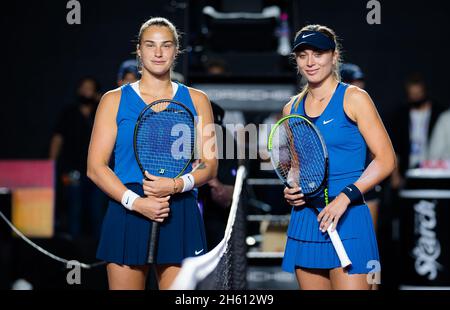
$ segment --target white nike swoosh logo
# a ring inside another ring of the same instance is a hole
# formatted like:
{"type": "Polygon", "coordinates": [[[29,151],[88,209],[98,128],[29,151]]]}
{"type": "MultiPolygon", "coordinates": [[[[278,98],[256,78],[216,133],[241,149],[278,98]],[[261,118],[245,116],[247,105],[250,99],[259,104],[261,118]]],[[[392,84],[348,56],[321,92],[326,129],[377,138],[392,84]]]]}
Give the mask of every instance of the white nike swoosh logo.
{"type": "Polygon", "coordinates": [[[329,119],[331,120],[323,121],[323,125],[325,125],[333,121],[335,119],[329,119]]]}
{"type": "Polygon", "coordinates": [[[350,191],[352,191],[352,189],[348,187],[345,187],[350,191]]]}
{"type": "Polygon", "coordinates": [[[311,36],[316,34],[313,33],[311,34],[305,34],[301,37],[304,38],[311,36]]]}
{"type": "Polygon", "coordinates": [[[199,251],[195,251],[195,255],[198,255],[204,251],[204,249],[203,249],[199,251]]]}

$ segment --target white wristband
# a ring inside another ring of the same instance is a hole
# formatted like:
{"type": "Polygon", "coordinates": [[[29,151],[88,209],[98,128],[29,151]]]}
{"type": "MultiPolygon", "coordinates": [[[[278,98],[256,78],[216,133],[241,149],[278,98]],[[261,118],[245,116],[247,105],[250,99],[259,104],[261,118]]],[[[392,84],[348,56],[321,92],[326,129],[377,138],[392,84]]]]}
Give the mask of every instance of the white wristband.
{"type": "Polygon", "coordinates": [[[134,210],[133,209],[132,207],[135,200],[140,197],[139,195],[130,190],[127,190],[123,195],[121,201],[122,205],[126,208],[130,210],[134,210]]]}
{"type": "Polygon", "coordinates": [[[195,182],[194,178],[192,174],[185,174],[187,175],[183,175],[181,178],[183,181],[183,186],[182,193],[192,190],[194,188],[195,182]]]}

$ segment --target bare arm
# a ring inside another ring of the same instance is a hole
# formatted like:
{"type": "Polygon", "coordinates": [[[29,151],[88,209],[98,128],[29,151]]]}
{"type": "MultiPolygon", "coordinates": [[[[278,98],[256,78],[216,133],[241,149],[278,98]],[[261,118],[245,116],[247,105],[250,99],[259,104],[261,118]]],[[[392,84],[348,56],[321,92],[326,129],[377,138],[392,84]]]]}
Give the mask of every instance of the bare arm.
{"type": "Polygon", "coordinates": [[[232,185],[228,185],[224,184],[216,178],[211,179],[208,183],[211,188],[211,196],[213,201],[220,206],[224,208],[226,208],[230,206],[231,205],[234,188],[234,186],[232,185]]]}
{"type": "MultiPolygon", "coordinates": [[[[195,187],[199,187],[205,184],[210,180],[217,176],[218,163],[217,158],[217,144],[215,130],[214,120],[211,105],[207,96],[203,92],[190,88],[189,90],[199,117],[199,122],[197,128],[197,137],[200,159],[200,163],[196,170],[192,174],[195,180],[195,187]]],[[[181,191],[182,183],[181,186],[177,186],[177,189],[181,191]]],[[[180,179],[177,179],[177,182],[184,182],[180,179]]]]}
{"type": "Polygon", "coordinates": [[[359,190],[363,193],[367,192],[382,181],[392,173],[396,165],[396,158],[391,141],[373,102],[368,94],[364,91],[356,87],[350,87],[347,91],[344,102],[344,108],[351,119],[355,121],[370,150],[373,155],[373,159],[361,176],[355,183],[359,190]]]}
{"type": "MultiPolygon", "coordinates": [[[[370,150],[374,158],[358,180],[353,184],[363,193],[368,191],[392,173],[395,167],[395,154],[389,137],[373,102],[366,92],[356,87],[350,86],[347,91],[344,98],[344,110],[351,119],[357,123],[358,127],[370,150]]],[[[324,233],[333,222],[333,231],[337,226],[339,221],[350,203],[350,199],[344,194],[340,193],[331,203],[322,210],[318,216],[318,220],[320,223],[320,228],[324,233]]]]}
{"type": "Polygon", "coordinates": [[[57,160],[60,154],[63,143],[63,138],[61,134],[55,133],[57,134],[54,134],[51,140],[50,145],[49,154],[49,158],[53,160],[57,160]]]}
{"type": "MultiPolygon", "coordinates": [[[[108,165],[115,144],[117,133],[116,117],[120,100],[120,90],[115,90],[105,94],[101,100],[96,113],[88,154],[87,173],[88,177],[105,193],[115,200],[120,202],[124,193],[128,190],[111,169],[108,165]]],[[[162,221],[163,217],[166,217],[168,213],[168,202],[169,197],[159,198],[152,197],[148,198],[137,198],[133,205],[133,209],[138,212],[143,214],[153,220],[162,221]]]]}
{"type": "Polygon", "coordinates": [[[115,119],[117,114],[120,97],[120,90],[115,90],[105,94],[101,100],[96,113],[88,154],[87,171],[88,177],[104,192],[116,201],[121,201],[122,196],[127,189],[111,169],[108,165],[115,144],[117,132],[117,127],[115,119]]]}

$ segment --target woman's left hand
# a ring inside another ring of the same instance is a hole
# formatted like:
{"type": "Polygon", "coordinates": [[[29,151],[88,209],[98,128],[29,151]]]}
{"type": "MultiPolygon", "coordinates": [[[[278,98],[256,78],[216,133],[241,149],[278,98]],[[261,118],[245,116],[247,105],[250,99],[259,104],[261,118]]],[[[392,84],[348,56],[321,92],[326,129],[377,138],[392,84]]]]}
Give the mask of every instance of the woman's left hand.
{"type": "Polygon", "coordinates": [[[165,197],[174,194],[174,180],[170,178],[160,177],[155,176],[145,171],[145,175],[147,179],[143,179],[143,186],[144,194],[147,196],[161,197],[165,197]]]}
{"type": "Polygon", "coordinates": [[[319,227],[322,232],[327,231],[328,227],[333,223],[332,231],[334,231],[338,224],[339,220],[346,210],[350,202],[349,198],[345,194],[341,193],[327,206],[320,212],[317,218],[318,222],[320,222],[319,227]]]}

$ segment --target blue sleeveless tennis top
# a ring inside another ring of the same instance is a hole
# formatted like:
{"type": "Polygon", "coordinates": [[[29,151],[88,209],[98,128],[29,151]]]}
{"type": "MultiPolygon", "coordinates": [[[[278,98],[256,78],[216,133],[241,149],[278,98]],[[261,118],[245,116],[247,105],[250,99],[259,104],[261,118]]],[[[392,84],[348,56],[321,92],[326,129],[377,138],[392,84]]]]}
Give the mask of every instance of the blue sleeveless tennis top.
{"type": "Polygon", "coordinates": [[[312,120],[318,128],[324,139],[328,151],[329,161],[329,197],[338,195],[346,185],[353,183],[359,178],[365,169],[366,151],[366,144],[356,124],[345,114],[343,106],[344,95],[348,85],[343,83],[338,83],[337,87],[328,104],[323,112],[319,117],[311,118],[307,116],[304,107],[306,95],[301,100],[296,109],[296,102],[299,100],[294,100],[291,109],[291,114],[298,114],[306,117],[312,120]]]}
{"type": "MultiPolygon", "coordinates": [[[[121,87],[121,97],[116,119],[117,129],[116,143],[114,149],[114,171],[123,184],[132,183],[138,183],[142,184],[143,176],[135,157],[133,146],[134,129],[138,118],[142,110],[146,107],[146,103],[142,99],[133,89],[129,83],[121,87]]],[[[188,89],[185,85],[178,83],[178,88],[175,95],[172,99],[180,102],[184,104],[188,107],[196,118],[197,114],[188,89]]],[[[188,173],[193,169],[190,165],[184,173],[188,173]]]]}

